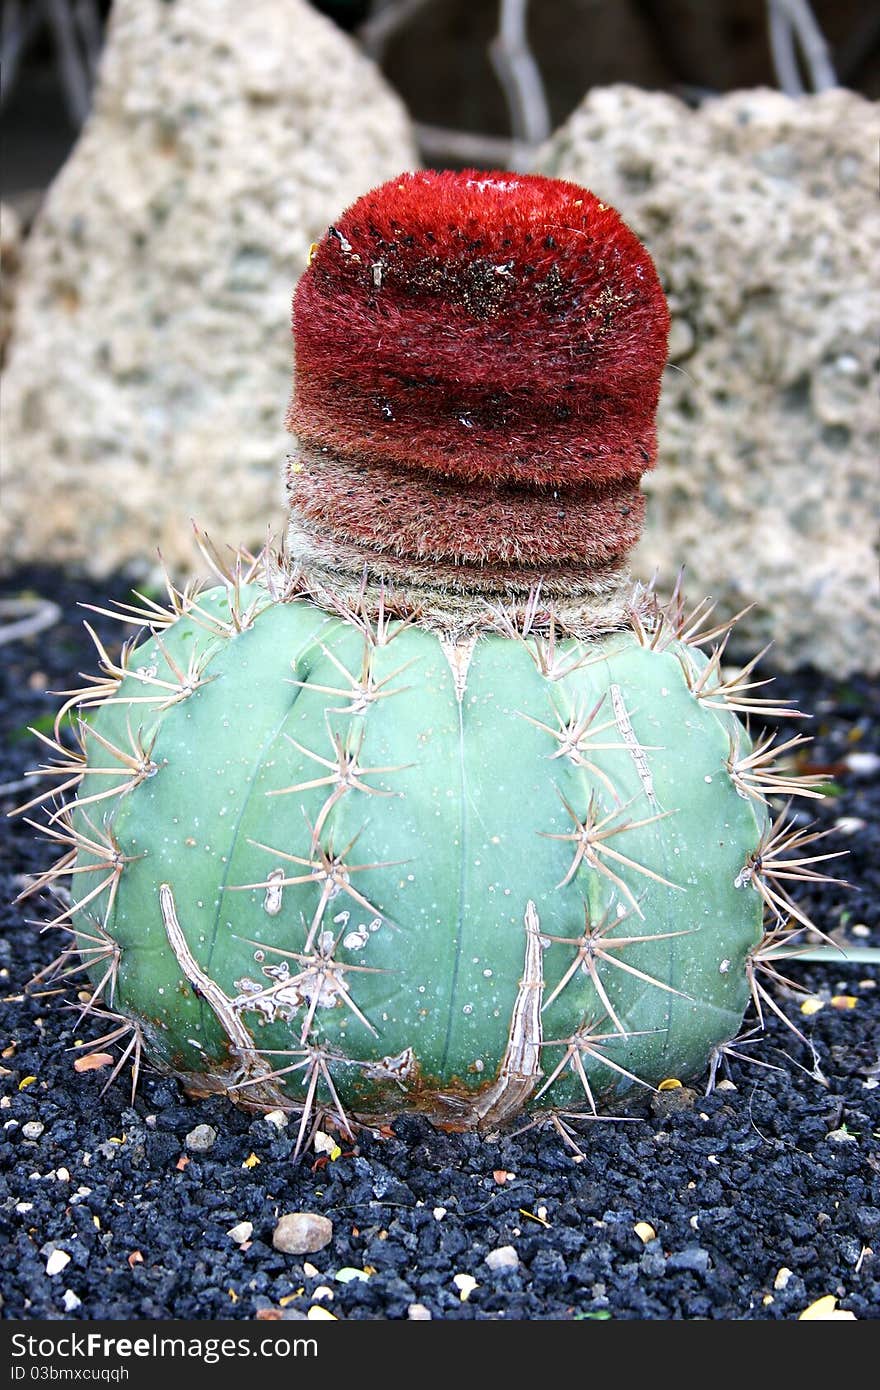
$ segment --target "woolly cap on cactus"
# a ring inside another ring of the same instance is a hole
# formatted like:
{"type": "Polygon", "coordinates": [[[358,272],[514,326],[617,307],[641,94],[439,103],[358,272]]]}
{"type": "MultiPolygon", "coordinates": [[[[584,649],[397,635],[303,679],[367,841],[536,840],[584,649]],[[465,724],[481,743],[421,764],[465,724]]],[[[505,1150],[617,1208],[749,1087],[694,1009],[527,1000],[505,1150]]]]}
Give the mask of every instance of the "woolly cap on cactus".
{"type": "Polygon", "coordinates": [[[405,174],[357,200],[317,244],[294,297],[295,387],[287,422],[300,441],[289,468],[292,555],[308,566],[378,573],[431,609],[443,588],[458,597],[441,609],[441,622],[468,607],[465,594],[524,592],[541,576],[547,592],[578,596],[617,593],[624,559],[640,534],[644,505],[638,481],[657,456],[655,418],[670,318],[651,257],[617,213],[581,187],[544,177],[466,172],[405,174]]]}

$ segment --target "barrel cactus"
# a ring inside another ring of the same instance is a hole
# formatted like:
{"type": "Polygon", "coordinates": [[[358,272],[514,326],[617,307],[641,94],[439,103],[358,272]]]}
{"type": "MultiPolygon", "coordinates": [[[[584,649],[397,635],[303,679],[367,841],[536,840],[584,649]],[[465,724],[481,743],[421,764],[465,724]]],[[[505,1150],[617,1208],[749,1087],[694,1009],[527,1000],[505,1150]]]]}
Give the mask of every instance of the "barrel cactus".
{"type": "Polygon", "coordinates": [[[99,644],[101,675],[68,697],[60,718],[76,722],[81,752],[52,739],[61,793],[38,798],[63,857],[40,883],[66,879],[72,896],[55,919],[71,936],[56,968],[88,975],[84,1007],[109,1019],[105,1036],[201,1091],[223,1091],[245,1106],[298,1110],[302,1143],[312,1116],[328,1110],[342,1126],[415,1108],[452,1127],[490,1130],[525,1112],[589,1116],[626,1092],[705,1072],[738,1033],[748,1003],[777,1008],[760,975],[782,930],[809,924],[786,890],[791,878],[818,877],[821,855],[796,853],[814,837],[770,817],[769,797],[818,792],[774,766],[774,738],[750,738],[748,715],[792,712],[756,691],[752,662],[736,675],[722,665],[727,637],[705,604],[689,615],[678,591],[667,604],[631,581],[625,565],[644,513],[640,476],[656,459],[655,412],[666,354],[668,311],[651,258],[614,211],[577,186],[540,177],[472,173],[407,174],[360,199],[316,245],[293,301],[297,369],[289,420],[297,442],[288,467],[290,522],[286,553],[225,560],[201,537],[217,582],[119,610],[143,630],[115,659],[99,644]]]}

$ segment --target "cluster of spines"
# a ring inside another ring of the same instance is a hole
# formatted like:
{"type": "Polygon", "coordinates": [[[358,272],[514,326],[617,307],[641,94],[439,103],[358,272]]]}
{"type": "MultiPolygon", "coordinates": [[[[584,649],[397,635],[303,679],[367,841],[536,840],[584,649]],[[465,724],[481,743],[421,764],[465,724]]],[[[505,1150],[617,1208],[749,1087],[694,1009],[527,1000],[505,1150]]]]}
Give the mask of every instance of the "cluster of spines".
{"type": "MultiPolygon", "coordinates": [[[[61,909],[46,926],[65,930],[70,944],[35,978],[68,980],[81,973],[98,982],[81,992],[78,1022],[91,1013],[112,1025],[88,1050],[115,1044],[123,1049],[108,1086],[131,1058],[135,1085],[145,1042],[138,1021],[113,1011],[121,951],[108,929],[123,872],[130,861],[100,817],[107,804],[160,771],[140,729],[128,725],[129,747],[115,747],[84,720],[77,721],[78,751],[71,753],[63,741],[63,719],[105,703],[150,704],[157,712],[186,699],[210,677],[211,648],[184,668],[168,662],[174,682],[131,667],[132,643],[125,644],[116,662],[93,632],[102,674],[66,696],[53,737],[41,736],[59,760],[37,772],[61,782],[19,809],[43,806],[49,813],[46,825],[29,820],[63,851],[55,864],[26,887],[22,899],[49,888],[61,899],[61,909]],[[84,798],[76,793],[86,769],[88,739],[96,739],[108,763],[87,770],[113,780],[107,789],[84,798]],[[82,873],[96,878],[75,903],[61,885],[82,873]],[[121,683],[133,675],[148,694],[119,697],[121,683]]],[[[346,976],[363,969],[334,959],[341,935],[322,928],[330,905],[342,894],[375,917],[382,915],[351,879],[360,872],[389,865],[351,863],[357,834],[338,849],[323,832],[333,806],[351,790],[370,795],[393,795],[367,779],[400,770],[360,766],[362,740],[356,732],[343,737],[328,728],[330,757],[294,745],[316,763],[317,777],[271,793],[277,795],[326,786],[326,799],[309,831],[308,855],[296,855],[265,844],[257,846],[288,867],[239,888],[280,892],[285,886],[314,882],[322,890],[301,951],[286,953],[300,969],[287,982],[299,983],[310,1002],[295,1050],[261,1053],[243,1027],[232,1041],[242,1066],[227,1088],[238,1098],[257,1094],[294,1109],[274,1084],[280,1077],[302,1075],[304,1093],[297,1153],[320,1115],[322,1086],[337,1121],[348,1135],[353,1130],[332,1080],[332,1067],[374,1068],[310,1037],[318,1002],[327,981],[362,1025],[376,1031],[357,1005],[346,976]]],[[[763,939],[747,956],[748,982],[760,1026],[768,1007],[806,1042],[770,994],[771,984],[798,988],[777,971],[780,959],[798,957],[797,940],[808,930],[824,935],[788,893],[789,881],[835,882],[816,867],[837,854],[798,854],[830,832],[788,825],[785,812],[775,820],[741,870],[741,881],[761,894],[768,926],[763,939]]],[[[600,966],[626,971],[663,990],[680,993],[621,958],[627,947],[658,937],[608,935],[609,918],[593,923],[587,909],[581,936],[546,940],[572,948],[572,960],[538,1007],[543,1013],[580,970],[589,973],[605,1015],[583,1021],[569,1038],[536,1041],[536,1048],[561,1048],[560,1058],[531,1098],[537,1102],[566,1068],[580,1078],[587,1108],[562,1113],[562,1118],[599,1117],[583,1061],[589,1057],[643,1085],[648,1085],[616,1061],[607,1044],[628,1036],[603,983],[600,966]]],[[[733,677],[721,672],[721,662],[731,623],[707,627],[711,612],[706,604],[688,615],[678,585],[669,603],[662,605],[651,588],[637,595],[631,625],[639,643],[656,651],[674,645],[694,698],[739,714],[794,716],[783,703],[753,697],[752,661],[733,677]],[[679,654],[681,642],[716,644],[701,670],[679,654]]],[[[264,607],[303,588],[266,557],[240,553],[227,567],[202,535],[199,545],[228,596],[228,618],[202,605],[197,586],[181,591],[169,583],[169,608],[149,600],[99,611],[150,631],[160,645],[165,628],[187,615],[220,642],[250,627],[264,607]],[[242,598],[257,575],[266,577],[265,599],[242,598]]],[[[618,835],[672,813],[627,819],[628,806],[608,787],[617,807],[602,816],[594,798],[583,817],[565,802],[573,829],[551,837],[572,843],[572,863],[560,886],[569,883],[583,860],[614,884],[626,903],[623,915],[642,916],[638,899],[615,871],[616,864],[674,886],[609,843],[618,835]]],[[[407,625],[380,606],[372,610],[364,596],[359,604],[336,611],[363,635],[362,665],[352,672],[328,650],[341,684],[319,689],[346,702],[336,712],[359,716],[374,702],[408,688],[396,682],[407,663],[377,680],[372,656],[407,625]]],[[[486,628],[522,642],[547,682],[555,684],[591,658],[535,590],[523,610],[486,609],[486,628]]],[[[789,754],[806,741],[799,735],[776,746],[768,734],[743,758],[732,745],[727,769],[740,795],[765,803],[772,797],[821,796],[816,778],[777,771],[774,756],[789,754]]],[[[589,711],[556,712],[557,727],[531,719],[555,741],[549,759],[565,758],[596,773],[589,752],[621,744],[595,741],[618,723],[599,719],[603,700],[589,711]]],[[[734,1056],[747,1035],[715,1050],[709,1084],[726,1055],[734,1056]]],[[[173,948],[171,924],[176,923],[170,886],[164,913],[173,948]]],[[[235,1015],[234,1002],[223,996],[217,1006],[235,1015]]],[[[553,1120],[572,1141],[559,1116],[553,1120]]]]}

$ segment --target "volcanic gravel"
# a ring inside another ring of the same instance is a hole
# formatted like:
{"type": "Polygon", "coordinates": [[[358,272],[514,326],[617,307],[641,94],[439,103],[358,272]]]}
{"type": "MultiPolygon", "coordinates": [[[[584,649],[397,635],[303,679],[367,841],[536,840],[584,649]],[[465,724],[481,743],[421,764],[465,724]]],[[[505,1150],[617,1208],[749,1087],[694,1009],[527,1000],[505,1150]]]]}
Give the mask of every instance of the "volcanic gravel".
{"type": "MultiPolygon", "coordinates": [[[[10,905],[26,878],[49,863],[50,848],[18,820],[6,823],[0,879],[2,1019],[0,1023],[0,1238],[10,1254],[1,1278],[6,1318],[300,1318],[317,1306],[342,1319],[575,1319],[792,1319],[827,1294],[860,1319],[880,1314],[880,1000],[876,968],[852,963],[786,965],[786,974],[808,987],[822,1006],[807,1016],[790,990],[773,992],[816,1048],[824,1083],[815,1079],[811,1054],[771,1013],[764,1040],[748,1052],[779,1071],[731,1060],[723,1088],[705,1096],[705,1081],[630,1103],[635,1122],[584,1122],[578,1136],[586,1158],[576,1161],[551,1126],[491,1139],[441,1132],[419,1117],[400,1118],[383,1133],[362,1132],[335,1157],[309,1149],[297,1165],[292,1159],[296,1130],[239,1111],[220,1099],[190,1100],[175,1083],[145,1070],[134,1104],[124,1075],[100,1096],[109,1069],[76,1073],[73,1039],[99,1034],[93,1020],[79,1026],[59,995],[24,992],[28,979],[55,954],[32,920],[48,910],[43,900],[10,905]],[[272,1246],[279,1216],[295,1212],[319,1214],[333,1222],[330,1242],[311,1255],[288,1254],[272,1246]],[[217,1132],[210,1147],[191,1141],[200,1124],[217,1132]]],[[[799,896],[825,931],[851,947],[878,944],[880,761],[880,701],[861,678],[842,684],[804,672],[779,678],[774,690],[813,712],[810,760],[832,776],[834,795],[808,809],[824,827],[836,827],[825,847],[850,851],[844,872],[855,888],[822,884],[799,896]]],[[[122,580],[91,588],[46,572],[17,575],[7,593],[34,592],[60,603],[64,619],[37,637],[5,644],[0,702],[2,811],[26,798],[21,790],[4,790],[42,757],[25,725],[46,719],[59,702],[43,692],[77,684],[76,672],[96,669],[76,602],[128,596],[122,580]]],[[[91,616],[107,642],[120,642],[122,628],[91,616]]]]}

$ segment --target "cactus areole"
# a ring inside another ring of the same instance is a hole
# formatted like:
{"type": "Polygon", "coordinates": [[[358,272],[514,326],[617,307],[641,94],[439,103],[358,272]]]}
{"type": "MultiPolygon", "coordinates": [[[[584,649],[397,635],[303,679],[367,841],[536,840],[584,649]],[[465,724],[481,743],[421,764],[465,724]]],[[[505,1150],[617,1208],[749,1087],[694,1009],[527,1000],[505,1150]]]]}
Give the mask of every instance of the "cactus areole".
{"type": "Polygon", "coordinates": [[[666,605],[628,578],[625,561],[642,521],[641,473],[655,463],[655,412],[666,353],[668,311],[651,258],[615,212],[580,187],[538,177],[468,172],[406,174],[357,201],[315,246],[293,302],[297,376],[288,420],[297,442],[289,464],[290,523],[287,555],[221,562],[203,538],[219,582],[121,611],[143,631],[116,660],[99,644],[102,673],[63,707],[80,731],[81,756],[54,744],[67,805],[39,797],[62,858],[40,883],[68,874],[72,901],[55,919],[72,937],[58,968],[87,974],[86,1008],[108,1020],[98,1047],[117,1040],[123,1062],[144,1056],[199,1091],[223,1090],[242,1105],[298,1112],[300,1146],[320,1113],[341,1127],[415,1108],[452,1127],[491,1130],[523,1112],[589,1116],[624,1094],[705,1072],[739,1031],[748,1000],[771,1002],[759,976],[784,918],[807,921],[786,895],[794,848],[812,837],[770,822],[770,795],[816,792],[773,767],[773,738],[752,743],[741,715],[790,712],[754,695],[751,671],[721,672],[724,628],[711,629],[705,604],[688,617],[678,594],[666,605]]]}

